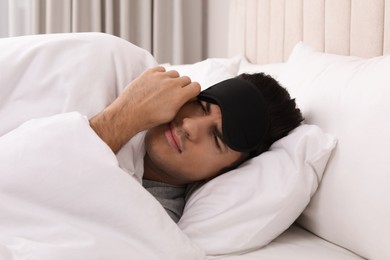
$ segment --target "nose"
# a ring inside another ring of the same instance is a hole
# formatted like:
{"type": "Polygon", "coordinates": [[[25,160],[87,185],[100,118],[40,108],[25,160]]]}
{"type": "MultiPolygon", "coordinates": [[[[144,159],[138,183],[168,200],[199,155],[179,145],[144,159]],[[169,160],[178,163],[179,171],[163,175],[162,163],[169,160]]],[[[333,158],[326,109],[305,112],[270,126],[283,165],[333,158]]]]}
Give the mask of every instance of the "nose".
{"type": "Polygon", "coordinates": [[[187,117],[183,118],[182,123],[182,129],[185,134],[185,135],[189,140],[194,141],[200,140],[203,136],[207,135],[210,130],[212,126],[215,122],[211,116],[204,116],[200,117],[187,117]]]}

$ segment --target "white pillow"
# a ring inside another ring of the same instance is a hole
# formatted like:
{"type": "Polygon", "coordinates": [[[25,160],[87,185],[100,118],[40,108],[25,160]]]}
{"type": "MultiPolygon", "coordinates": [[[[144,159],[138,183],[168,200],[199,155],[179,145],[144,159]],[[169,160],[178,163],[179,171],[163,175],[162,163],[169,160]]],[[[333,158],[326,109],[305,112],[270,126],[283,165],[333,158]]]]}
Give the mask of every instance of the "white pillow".
{"type": "Polygon", "coordinates": [[[307,123],[316,124],[326,131],[336,135],[338,139],[338,145],[333,157],[330,161],[319,189],[299,223],[312,232],[334,243],[342,246],[368,259],[390,259],[389,243],[390,239],[390,162],[389,158],[390,132],[390,56],[384,56],[367,59],[355,57],[326,54],[300,43],[294,49],[287,63],[287,67],[279,79],[282,84],[287,87],[303,112],[307,123]]]}
{"type": "Polygon", "coordinates": [[[177,70],[181,76],[189,76],[192,80],[200,83],[202,90],[203,90],[221,81],[237,76],[240,64],[243,58],[242,54],[232,58],[211,58],[192,64],[177,65],[161,64],[168,70],[177,70]]]}
{"type": "Polygon", "coordinates": [[[276,79],[278,79],[279,75],[282,73],[286,65],[286,63],[281,63],[261,64],[254,64],[250,62],[244,57],[245,58],[242,58],[238,72],[238,74],[247,73],[252,74],[261,72],[271,76],[276,79]]]}
{"type": "Polygon", "coordinates": [[[189,237],[203,248],[209,256],[244,252],[258,248],[267,244],[289,227],[305,208],[316,189],[321,179],[323,171],[336,141],[334,137],[325,133],[318,127],[311,125],[301,125],[287,136],[274,143],[269,150],[261,155],[246,162],[238,168],[213,179],[194,192],[187,201],[182,218],[178,223],[180,227],[189,237]]]}

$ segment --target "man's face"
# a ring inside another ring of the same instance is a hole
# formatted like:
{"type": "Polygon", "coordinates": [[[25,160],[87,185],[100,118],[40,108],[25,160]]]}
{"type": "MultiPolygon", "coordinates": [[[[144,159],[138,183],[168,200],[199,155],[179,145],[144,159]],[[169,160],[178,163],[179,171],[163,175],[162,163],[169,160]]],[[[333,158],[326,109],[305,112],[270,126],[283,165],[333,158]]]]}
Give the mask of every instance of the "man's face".
{"type": "Polygon", "coordinates": [[[178,113],[172,122],[151,129],[147,132],[145,141],[146,151],[145,164],[155,169],[160,174],[159,179],[168,183],[175,184],[185,184],[214,177],[223,169],[230,166],[236,162],[241,158],[242,153],[233,150],[226,146],[222,140],[222,123],[221,110],[217,105],[201,101],[191,101],[184,105],[178,113]]]}

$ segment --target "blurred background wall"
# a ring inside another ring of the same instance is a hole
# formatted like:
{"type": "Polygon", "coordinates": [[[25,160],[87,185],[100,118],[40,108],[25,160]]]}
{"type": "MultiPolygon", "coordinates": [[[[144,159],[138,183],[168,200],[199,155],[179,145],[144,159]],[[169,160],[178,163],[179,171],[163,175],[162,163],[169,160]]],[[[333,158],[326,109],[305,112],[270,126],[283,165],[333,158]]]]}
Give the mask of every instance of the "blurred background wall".
{"type": "Polygon", "coordinates": [[[156,58],[159,63],[183,64],[196,62],[211,57],[228,57],[227,39],[228,35],[229,0],[0,0],[0,37],[8,37],[35,34],[74,32],[104,32],[112,34],[127,40],[151,52],[156,58]]]}

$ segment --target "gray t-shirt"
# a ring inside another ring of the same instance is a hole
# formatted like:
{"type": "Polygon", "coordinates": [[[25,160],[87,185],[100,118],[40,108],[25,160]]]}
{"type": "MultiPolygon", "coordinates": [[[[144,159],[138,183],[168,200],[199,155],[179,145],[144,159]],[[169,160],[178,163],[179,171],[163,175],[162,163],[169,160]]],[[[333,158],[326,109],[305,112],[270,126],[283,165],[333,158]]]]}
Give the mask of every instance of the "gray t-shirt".
{"type": "Polygon", "coordinates": [[[144,188],[148,190],[162,205],[171,218],[177,223],[183,212],[185,201],[184,197],[185,195],[186,186],[177,186],[144,179],[142,179],[144,169],[143,165],[144,163],[145,147],[144,142],[146,131],[143,131],[135,136],[118,152],[117,157],[121,168],[127,172],[137,180],[143,184],[144,188]]]}
{"type": "Polygon", "coordinates": [[[177,223],[182,216],[185,203],[185,197],[186,185],[182,185],[178,186],[150,180],[143,179],[142,183],[145,189],[149,191],[161,204],[172,219],[177,223]]]}

